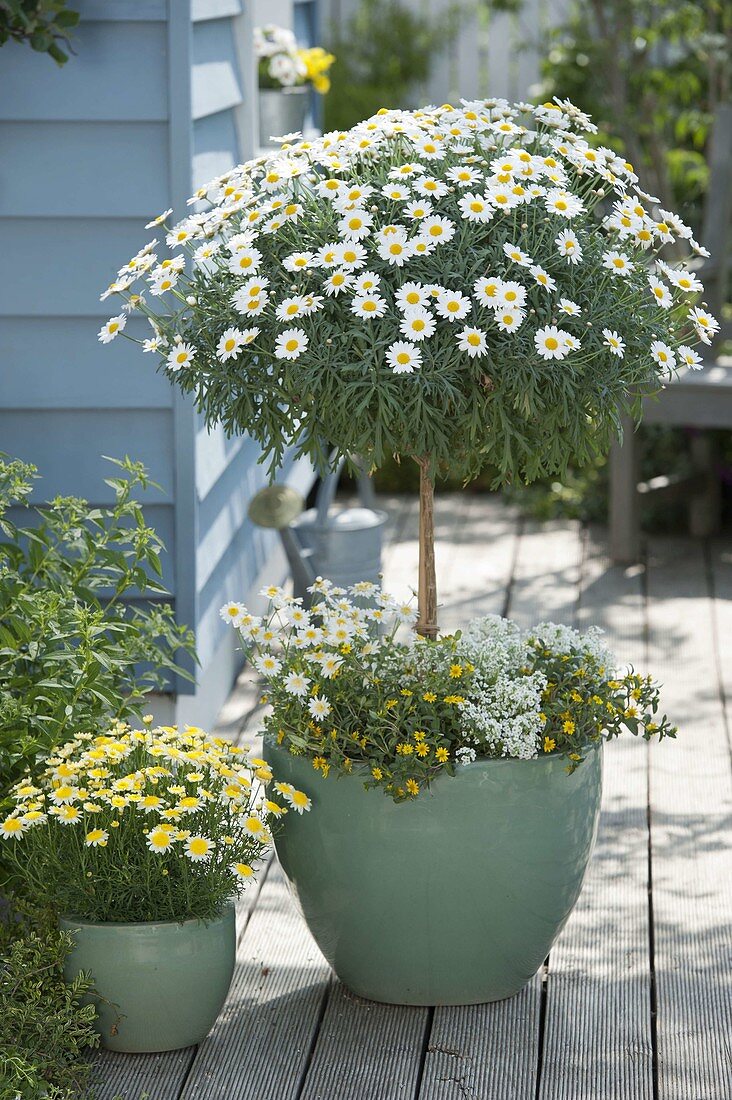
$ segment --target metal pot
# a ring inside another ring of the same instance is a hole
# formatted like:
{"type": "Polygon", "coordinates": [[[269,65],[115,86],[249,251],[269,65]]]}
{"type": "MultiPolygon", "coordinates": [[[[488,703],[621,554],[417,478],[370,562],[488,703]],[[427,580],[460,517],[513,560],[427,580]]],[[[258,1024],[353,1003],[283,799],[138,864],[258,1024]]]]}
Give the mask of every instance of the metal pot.
{"type": "Polygon", "coordinates": [[[261,147],[266,147],[271,137],[294,132],[303,132],[309,103],[310,85],[301,85],[282,89],[259,89],[259,139],[261,147]]]}

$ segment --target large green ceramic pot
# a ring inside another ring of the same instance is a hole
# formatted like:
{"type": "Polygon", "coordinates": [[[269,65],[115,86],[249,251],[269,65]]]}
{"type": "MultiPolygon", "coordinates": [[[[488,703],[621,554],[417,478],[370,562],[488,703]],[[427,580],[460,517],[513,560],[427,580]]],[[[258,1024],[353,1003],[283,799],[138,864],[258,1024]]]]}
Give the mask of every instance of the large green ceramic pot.
{"type": "Polygon", "coordinates": [[[82,971],[90,971],[101,1000],[96,1026],[103,1046],[111,1050],[129,1052],[154,1052],[182,1048],[202,1041],[211,1029],[225,1001],[233,973],[236,943],[234,906],[230,904],[219,919],[209,921],[122,923],[96,923],[70,918],[60,920],[61,929],[72,933],[76,942],[64,969],[68,981],[82,971]]]}
{"type": "Polygon", "coordinates": [[[318,945],[340,979],[358,995],[382,1002],[416,1005],[452,1005],[495,1001],[515,995],[539,969],[577,901],[596,836],[602,785],[602,744],[593,746],[576,772],[567,775],[567,758],[551,755],[532,760],[482,760],[459,768],[456,777],[442,775],[416,800],[396,804],[379,790],[364,790],[362,775],[320,777],[307,757],[296,757],[274,743],[265,743],[265,754],[279,780],[288,781],[311,796],[314,808],[308,815],[287,814],[275,838],[278,857],[300,909],[318,945]]]}

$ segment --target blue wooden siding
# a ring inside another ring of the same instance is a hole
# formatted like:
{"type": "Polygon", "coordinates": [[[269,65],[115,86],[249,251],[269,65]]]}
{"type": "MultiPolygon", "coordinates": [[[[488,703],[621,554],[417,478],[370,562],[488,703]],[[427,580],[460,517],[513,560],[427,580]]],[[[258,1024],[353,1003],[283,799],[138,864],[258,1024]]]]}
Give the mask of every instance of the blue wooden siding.
{"type": "MultiPolygon", "coordinates": [[[[220,431],[205,431],[191,405],[157,372],[152,358],[122,339],[103,349],[95,334],[116,304],[99,302],[100,291],[148,238],[142,224],[168,206],[181,218],[194,188],[252,154],[256,129],[251,41],[251,4],[234,0],[78,0],[82,21],[73,41],[76,54],[61,71],[45,57],[11,43],[3,47],[0,68],[0,382],[0,449],[36,464],[43,476],[32,498],[42,503],[57,494],[75,493],[101,504],[110,500],[104,454],[142,459],[163,491],[147,495],[146,514],[168,546],[163,569],[180,621],[195,627],[202,664],[195,698],[179,703],[180,719],[211,723],[238,667],[233,635],[219,620],[218,609],[229,597],[246,598],[269,568],[282,569],[272,534],[253,528],[246,516],[247,501],[266,482],[255,445],[247,437],[227,441],[220,431]]],[[[312,477],[306,463],[288,468],[287,477],[304,490],[312,477]]],[[[137,317],[128,322],[128,332],[140,337],[148,327],[137,317]]],[[[179,693],[193,690],[181,680],[179,693]]]]}

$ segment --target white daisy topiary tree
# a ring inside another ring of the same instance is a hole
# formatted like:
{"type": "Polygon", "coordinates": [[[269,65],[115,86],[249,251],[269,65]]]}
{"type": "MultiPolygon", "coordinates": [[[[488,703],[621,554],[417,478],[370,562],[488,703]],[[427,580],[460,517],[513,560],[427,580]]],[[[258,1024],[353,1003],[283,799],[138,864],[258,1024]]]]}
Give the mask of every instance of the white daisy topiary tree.
{"type": "Polygon", "coordinates": [[[433,638],[437,631],[433,522],[433,480],[440,469],[471,477],[487,464],[497,470],[497,483],[526,482],[607,450],[625,412],[639,418],[643,396],[658,390],[681,364],[695,369],[701,361],[691,344],[710,341],[718,326],[701,302],[702,285],[684,263],[663,261],[664,246],[705,254],[681,220],[639,189],[634,169],[610,149],[591,143],[595,127],[568,101],[535,106],[488,100],[414,111],[384,111],[347,132],[331,133],[311,142],[289,134],[278,150],[232,170],[195,194],[189,217],[167,229],[168,212],[147,227],[164,224],[171,256],[162,259],[153,240],[126,265],[104,295],[121,294],[126,305],[99,333],[103,342],[122,332],[130,310],[146,314],[154,330],[142,349],[158,355],[166,375],[194,398],[208,423],[254,436],[273,475],[288,448],[326,468],[330,453],[359,456],[375,469],[390,455],[415,460],[420,470],[419,632],[433,638]]]}

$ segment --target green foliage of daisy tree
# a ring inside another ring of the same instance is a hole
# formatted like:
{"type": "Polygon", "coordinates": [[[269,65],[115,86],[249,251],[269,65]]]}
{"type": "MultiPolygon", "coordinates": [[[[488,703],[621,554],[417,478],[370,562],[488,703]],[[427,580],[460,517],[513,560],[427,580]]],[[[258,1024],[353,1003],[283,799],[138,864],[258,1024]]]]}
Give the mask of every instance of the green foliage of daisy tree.
{"type": "Polygon", "coordinates": [[[272,474],[290,447],[325,469],[331,448],[339,455],[358,455],[376,469],[390,455],[416,460],[420,469],[419,632],[433,638],[437,632],[432,509],[434,476],[439,468],[470,478],[488,464],[498,470],[497,485],[563,474],[570,460],[580,464],[607,450],[625,412],[640,418],[642,396],[658,390],[680,365],[699,366],[695,340],[709,342],[718,325],[698,299],[704,288],[677,256],[702,250],[681,220],[640,189],[633,168],[607,147],[593,145],[591,120],[566,100],[534,106],[488,100],[414,111],[384,111],[346,132],[331,132],[312,142],[288,134],[278,150],[232,170],[197,191],[190,215],[169,229],[166,214],[147,226],[164,225],[172,258],[161,258],[152,240],[123,268],[104,295],[121,295],[126,305],[99,332],[104,343],[122,332],[130,309],[146,314],[154,330],[143,350],[157,354],[167,376],[193,397],[208,422],[253,435],[272,474]],[[661,258],[667,244],[675,246],[673,265],[661,258]]]}

